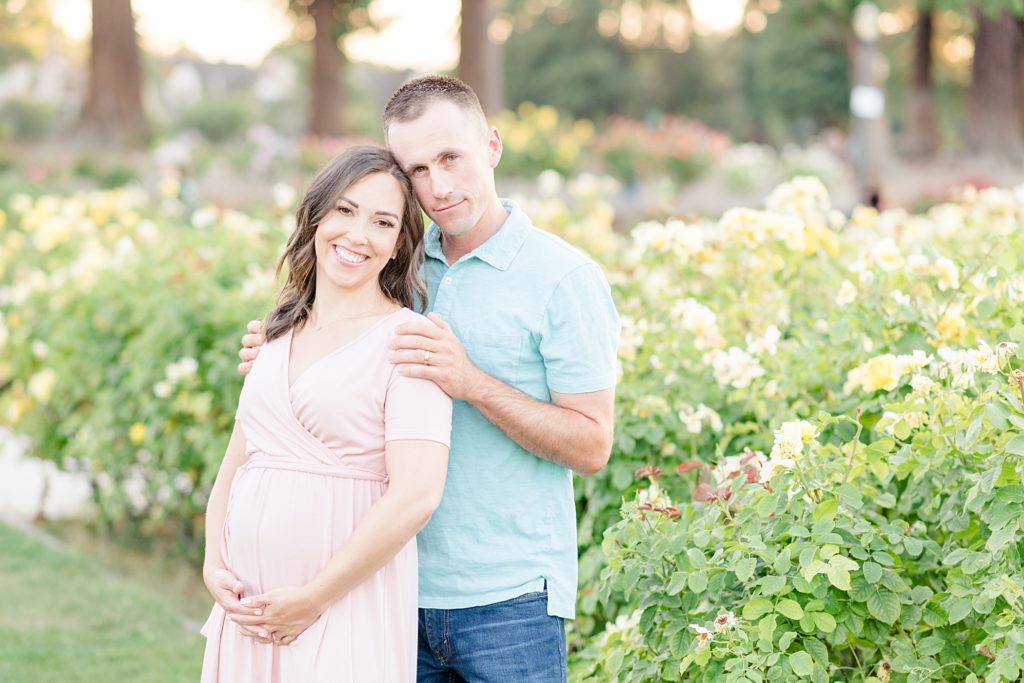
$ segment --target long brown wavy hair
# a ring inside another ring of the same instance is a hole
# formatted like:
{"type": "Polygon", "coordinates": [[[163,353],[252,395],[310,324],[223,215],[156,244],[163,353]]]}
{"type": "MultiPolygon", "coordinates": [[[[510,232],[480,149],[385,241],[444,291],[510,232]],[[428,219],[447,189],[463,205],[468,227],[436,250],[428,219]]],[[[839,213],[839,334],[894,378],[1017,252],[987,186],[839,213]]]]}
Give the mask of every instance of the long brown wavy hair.
{"type": "Polygon", "coordinates": [[[316,257],[314,239],[318,225],[336,205],[340,196],[355,183],[370,175],[380,173],[389,174],[397,180],[404,196],[404,206],[396,255],[379,274],[379,284],[385,296],[404,307],[421,310],[426,301],[426,290],[419,272],[423,259],[423,217],[409,180],[389,151],[375,146],[363,145],[352,147],[341,153],[317,174],[298,207],[297,224],[277,265],[277,275],[287,266],[288,277],[277,297],[277,305],[265,319],[264,332],[267,342],[308,321],[316,293],[316,257]]]}

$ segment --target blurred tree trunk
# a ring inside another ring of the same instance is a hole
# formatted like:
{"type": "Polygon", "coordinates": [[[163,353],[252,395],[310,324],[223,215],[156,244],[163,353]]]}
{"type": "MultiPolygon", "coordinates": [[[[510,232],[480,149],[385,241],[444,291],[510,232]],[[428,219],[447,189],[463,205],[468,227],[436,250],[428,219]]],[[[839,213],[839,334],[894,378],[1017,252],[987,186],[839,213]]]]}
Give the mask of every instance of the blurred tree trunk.
{"type": "Polygon", "coordinates": [[[934,16],[932,9],[920,9],[915,34],[915,44],[910,86],[908,98],[908,107],[906,123],[905,151],[909,156],[919,158],[932,158],[938,150],[939,140],[934,97],[934,83],[931,72],[933,60],[932,47],[934,29],[933,20],[934,16]]]}
{"type": "Polygon", "coordinates": [[[1024,161],[1024,136],[1019,107],[1021,37],[1017,20],[1007,11],[991,16],[975,9],[976,30],[974,37],[975,48],[967,106],[968,124],[966,139],[969,151],[974,154],[997,157],[1012,161],[1024,161]]]}
{"type": "Polygon", "coordinates": [[[489,38],[489,27],[497,12],[496,0],[462,0],[460,38],[460,59],[458,69],[458,77],[472,87],[477,94],[485,113],[492,115],[504,108],[504,69],[502,61],[502,47],[489,38]]]}
{"type": "Polygon", "coordinates": [[[147,132],[148,126],[142,103],[142,86],[140,60],[131,5],[131,0],[92,0],[92,29],[88,84],[79,122],[79,129],[104,141],[118,141],[143,135],[147,132]]]}
{"type": "Polygon", "coordinates": [[[348,8],[348,3],[342,0],[313,0],[308,9],[315,26],[313,65],[311,89],[312,95],[309,132],[317,137],[338,137],[344,132],[343,108],[344,102],[343,83],[345,60],[338,44],[340,20],[348,8]]]}

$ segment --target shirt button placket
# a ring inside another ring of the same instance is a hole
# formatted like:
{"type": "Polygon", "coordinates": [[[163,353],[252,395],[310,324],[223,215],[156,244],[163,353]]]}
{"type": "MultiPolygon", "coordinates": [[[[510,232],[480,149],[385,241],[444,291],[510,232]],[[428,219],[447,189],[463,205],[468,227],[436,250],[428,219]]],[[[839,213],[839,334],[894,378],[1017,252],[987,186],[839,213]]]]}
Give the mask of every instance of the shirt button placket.
{"type": "Polygon", "coordinates": [[[455,278],[452,271],[458,266],[452,266],[441,278],[432,310],[447,321],[450,321],[451,312],[455,299],[455,278]]]}

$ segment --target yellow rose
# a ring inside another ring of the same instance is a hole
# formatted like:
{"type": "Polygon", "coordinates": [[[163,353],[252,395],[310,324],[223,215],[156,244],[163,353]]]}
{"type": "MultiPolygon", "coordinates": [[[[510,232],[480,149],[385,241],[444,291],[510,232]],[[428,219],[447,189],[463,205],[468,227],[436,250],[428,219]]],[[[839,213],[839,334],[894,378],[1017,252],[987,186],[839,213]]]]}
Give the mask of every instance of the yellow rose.
{"type": "Polygon", "coordinates": [[[146,426],[142,423],[136,422],[130,427],[129,434],[129,438],[133,444],[140,444],[145,439],[147,432],[146,426]]]}
{"type": "Polygon", "coordinates": [[[863,367],[864,373],[862,383],[863,389],[869,393],[881,389],[888,391],[894,389],[898,386],[900,375],[898,370],[895,356],[891,354],[883,354],[869,360],[863,367]]]}
{"type": "Polygon", "coordinates": [[[965,336],[967,329],[966,323],[962,316],[959,307],[954,306],[949,308],[937,324],[936,329],[940,339],[948,342],[959,341],[965,336]]]}

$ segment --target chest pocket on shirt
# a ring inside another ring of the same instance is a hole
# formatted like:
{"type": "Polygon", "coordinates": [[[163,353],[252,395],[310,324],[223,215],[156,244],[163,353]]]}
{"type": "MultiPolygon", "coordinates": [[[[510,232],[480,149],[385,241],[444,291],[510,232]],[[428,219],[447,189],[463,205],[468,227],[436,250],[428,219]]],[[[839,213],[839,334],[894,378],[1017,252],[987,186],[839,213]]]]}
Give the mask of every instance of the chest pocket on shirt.
{"type": "Polygon", "coordinates": [[[471,359],[475,365],[488,374],[509,384],[514,384],[517,380],[521,352],[525,334],[505,334],[468,330],[463,333],[463,343],[471,359]]]}

